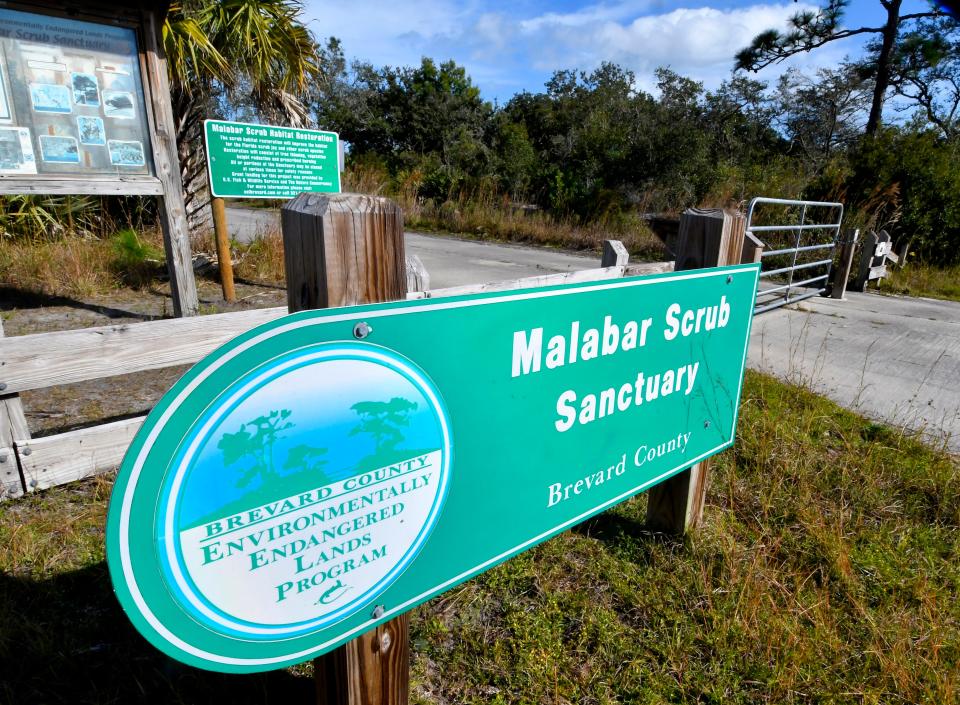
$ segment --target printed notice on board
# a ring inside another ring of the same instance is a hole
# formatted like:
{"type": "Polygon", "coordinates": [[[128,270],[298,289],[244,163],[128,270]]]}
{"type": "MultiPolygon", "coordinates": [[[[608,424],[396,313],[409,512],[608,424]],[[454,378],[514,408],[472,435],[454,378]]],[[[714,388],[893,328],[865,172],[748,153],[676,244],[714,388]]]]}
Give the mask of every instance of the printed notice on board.
{"type": "Polygon", "coordinates": [[[136,37],[132,29],[12,10],[0,9],[0,175],[84,175],[99,176],[154,175],[136,37]]]}

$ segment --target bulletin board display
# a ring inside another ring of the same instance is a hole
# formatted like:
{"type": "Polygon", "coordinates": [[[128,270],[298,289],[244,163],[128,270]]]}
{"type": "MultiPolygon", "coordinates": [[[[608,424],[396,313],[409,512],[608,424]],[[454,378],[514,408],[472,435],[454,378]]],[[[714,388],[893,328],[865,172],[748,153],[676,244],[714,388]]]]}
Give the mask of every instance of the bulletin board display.
{"type": "Polygon", "coordinates": [[[125,178],[129,176],[154,177],[150,132],[135,29],[16,10],[0,9],[0,179],[42,180],[44,176],[65,177],[125,178]]]}

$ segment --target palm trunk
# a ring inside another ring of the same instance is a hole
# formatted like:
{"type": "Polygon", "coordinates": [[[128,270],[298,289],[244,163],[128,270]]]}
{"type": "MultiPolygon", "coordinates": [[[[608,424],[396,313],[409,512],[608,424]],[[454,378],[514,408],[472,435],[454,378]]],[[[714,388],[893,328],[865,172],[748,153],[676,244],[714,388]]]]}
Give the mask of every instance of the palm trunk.
{"type": "Polygon", "coordinates": [[[174,91],[173,100],[178,155],[184,194],[184,204],[187,216],[188,226],[193,235],[209,228],[210,214],[204,206],[208,205],[206,167],[202,131],[203,109],[204,103],[198,98],[198,94],[189,95],[182,91],[174,91]]]}

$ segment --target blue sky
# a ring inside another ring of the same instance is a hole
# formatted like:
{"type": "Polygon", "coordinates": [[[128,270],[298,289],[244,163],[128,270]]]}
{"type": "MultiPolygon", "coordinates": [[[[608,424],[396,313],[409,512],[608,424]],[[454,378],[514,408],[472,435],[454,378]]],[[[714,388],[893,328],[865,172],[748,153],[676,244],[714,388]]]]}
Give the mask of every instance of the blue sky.
{"type": "MultiPolygon", "coordinates": [[[[796,2],[753,2],[746,0],[707,3],[700,0],[613,0],[609,2],[586,2],[531,0],[490,0],[484,2],[441,0],[395,1],[355,0],[346,4],[329,0],[306,0],[304,19],[317,37],[337,36],[342,40],[346,56],[379,65],[416,65],[424,55],[439,60],[453,59],[466,68],[486,99],[504,102],[520,90],[539,91],[554,69],[591,69],[608,59],[634,70],[638,87],[650,91],[654,86],[653,69],[664,64],[713,88],[730,75],[734,54],[749,43],[755,34],[770,27],[784,28],[786,19],[801,8],[816,8],[807,0],[796,2]]],[[[864,39],[858,37],[829,45],[763,72],[760,77],[772,80],[790,64],[809,70],[837,65],[846,54],[858,55],[864,39]]],[[[847,26],[881,26],[884,14],[878,0],[852,0],[847,16],[847,26]]],[[[905,0],[902,13],[923,11],[929,6],[921,0],[905,0]]]]}

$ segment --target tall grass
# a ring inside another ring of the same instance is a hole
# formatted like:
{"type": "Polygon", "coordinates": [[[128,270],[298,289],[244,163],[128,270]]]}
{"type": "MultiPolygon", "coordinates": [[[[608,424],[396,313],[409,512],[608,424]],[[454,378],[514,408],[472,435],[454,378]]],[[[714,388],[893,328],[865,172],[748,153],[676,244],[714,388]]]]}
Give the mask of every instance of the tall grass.
{"type": "Polygon", "coordinates": [[[582,223],[573,218],[558,218],[535,207],[516,203],[488,183],[483,182],[471,187],[455,187],[442,199],[423,197],[420,192],[422,180],[418,171],[401,174],[395,180],[376,165],[362,163],[348,167],[344,175],[344,189],[361,193],[385,195],[395,199],[403,209],[405,226],[409,229],[459,234],[477,238],[599,252],[604,239],[620,239],[634,257],[645,260],[660,260],[666,257],[662,243],[635,213],[613,213],[589,223],[582,223]]]}
{"type": "Polygon", "coordinates": [[[102,295],[122,286],[143,287],[165,275],[162,237],[158,229],[153,229],[139,234],[131,230],[125,230],[106,238],[71,236],[37,239],[0,239],[0,283],[32,293],[80,298],[102,295]]]}
{"type": "MultiPolygon", "coordinates": [[[[807,391],[755,373],[747,373],[736,445],[719,457],[713,471],[703,527],[684,540],[655,535],[643,530],[644,497],[628,501],[416,609],[411,617],[413,703],[667,703],[820,704],[957,703],[960,692],[960,463],[898,430],[875,424],[807,391]]],[[[255,676],[226,676],[178,666],[137,636],[113,597],[104,561],[103,529],[111,482],[103,477],[0,504],[0,663],[11,664],[0,679],[0,701],[14,703],[96,703],[307,702],[312,690],[309,665],[255,676]]]]}
{"type": "Polygon", "coordinates": [[[911,260],[905,266],[888,269],[891,275],[880,284],[880,290],[900,294],[949,300],[960,301],[960,265],[946,266],[937,266],[911,260]]]}

